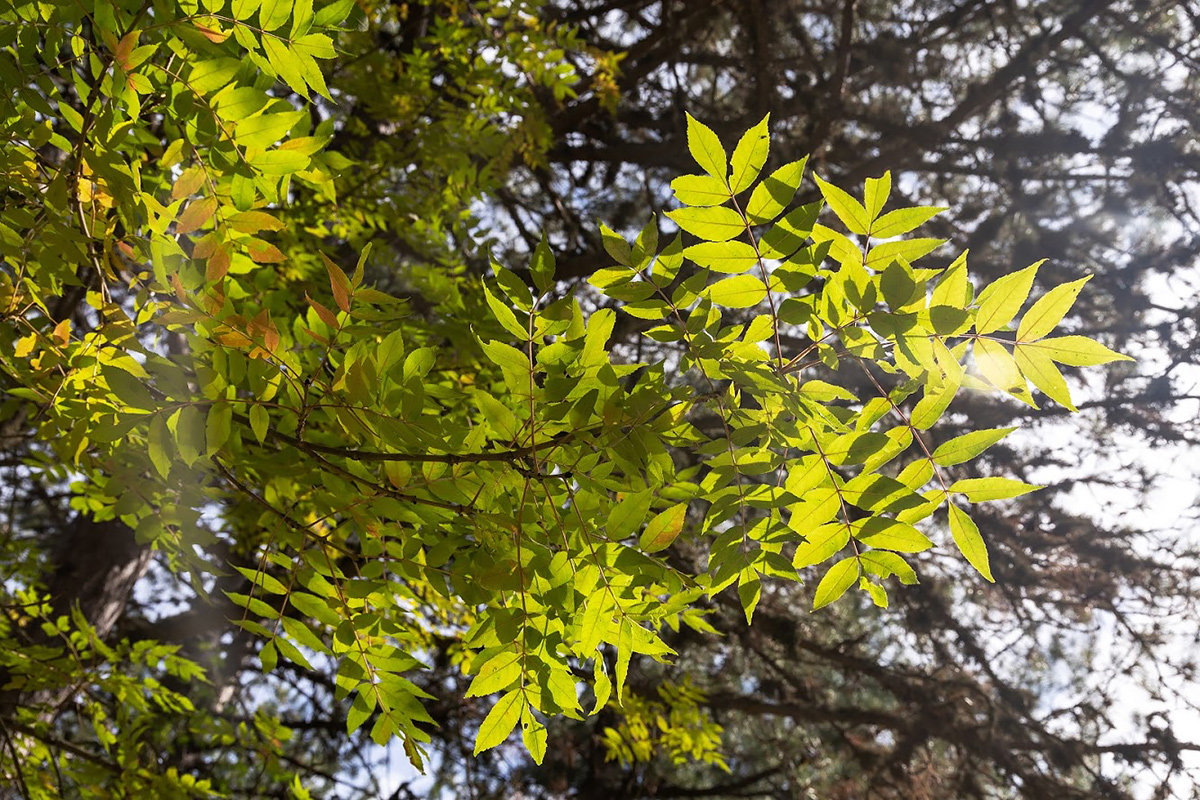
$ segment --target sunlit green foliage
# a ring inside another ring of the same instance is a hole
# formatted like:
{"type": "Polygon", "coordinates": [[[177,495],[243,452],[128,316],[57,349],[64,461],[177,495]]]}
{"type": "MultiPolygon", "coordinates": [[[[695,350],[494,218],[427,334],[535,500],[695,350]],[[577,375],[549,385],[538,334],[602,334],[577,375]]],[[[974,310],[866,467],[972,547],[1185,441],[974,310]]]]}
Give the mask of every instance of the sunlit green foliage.
{"type": "MultiPolygon", "coordinates": [[[[618,758],[642,757],[648,738],[631,734],[638,720],[665,713],[667,748],[720,763],[706,721],[675,716],[696,700],[681,688],[662,711],[625,687],[631,658],[671,659],[663,629],[707,631],[703,599],[734,589],[750,623],[765,580],[812,582],[815,611],[857,587],[886,608],[889,588],[917,582],[922,552],[952,543],[984,578],[992,580],[986,545],[970,515],[971,503],[1012,498],[1037,487],[1000,477],[961,478],[945,469],[976,457],[1012,430],[976,431],[935,447],[927,432],[961,390],[998,390],[1032,406],[1031,384],[1052,401],[1074,407],[1058,365],[1090,366],[1122,357],[1085,337],[1049,337],[1082,288],[1083,280],[1047,291],[1024,312],[1037,264],[975,291],[962,255],[948,265],[931,254],[945,242],[909,235],[939,209],[888,208],[891,175],[866,181],[861,198],[815,177],[823,203],[794,204],[806,167],[802,158],[762,176],[769,152],[769,119],[747,132],[729,154],[714,132],[688,117],[688,147],[703,173],[678,177],[665,242],[654,210],[635,239],[601,229],[612,265],[591,275],[593,313],[555,281],[554,255],[544,242],[521,273],[495,264],[487,282],[448,281],[434,321],[372,285],[370,252],[347,264],[329,255],[338,239],[358,237],[335,225],[307,228],[291,214],[297,196],[336,207],[336,176],[357,167],[324,147],[335,130],[286,98],[333,102],[318,60],[334,58],[337,29],[353,3],[195,2],[4,4],[0,67],[11,93],[1,99],[4,209],[0,212],[0,364],[8,394],[0,417],[26,417],[43,446],[44,461],[27,466],[75,486],[75,507],[98,520],[119,520],[193,576],[199,593],[214,572],[240,571],[252,590],[228,595],[243,611],[235,623],[255,636],[264,673],[288,663],[332,675],[352,732],[364,725],[379,744],[398,737],[418,765],[431,721],[412,675],[434,636],[454,635],[471,696],[496,697],[474,744],[477,753],[505,742],[517,727],[536,762],[547,751],[547,717],[592,715],[612,703],[629,710],[612,744],[618,758]],[[632,316],[670,357],[650,364],[609,348],[619,315],[632,316]],[[250,564],[214,564],[197,554],[215,540],[201,516],[218,515],[250,564]],[[683,545],[707,553],[706,569],[692,575],[670,556],[683,545]],[[806,375],[820,365],[847,379],[837,384],[806,375]]],[[[152,646],[114,649],[90,634],[88,619],[42,620],[36,586],[18,586],[21,608],[4,631],[8,690],[27,693],[88,683],[129,716],[111,727],[99,703],[92,717],[101,767],[80,756],[61,766],[78,785],[117,765],[130,791],[205,794],[192,776],[160,773],[142,747],[151,725],[136,719],[152,705],[186,711],[189,701],[150,677],[160,663],[178,681],[202,680],[194,666],[152,646]],[[32,644],[24,632],[41,624],[44,638],[32,644]]],[[[32,796],[50,796],[30,776],[46,773],[51,732],[36,705],[16,709],[6,736],[32,796]]]]}

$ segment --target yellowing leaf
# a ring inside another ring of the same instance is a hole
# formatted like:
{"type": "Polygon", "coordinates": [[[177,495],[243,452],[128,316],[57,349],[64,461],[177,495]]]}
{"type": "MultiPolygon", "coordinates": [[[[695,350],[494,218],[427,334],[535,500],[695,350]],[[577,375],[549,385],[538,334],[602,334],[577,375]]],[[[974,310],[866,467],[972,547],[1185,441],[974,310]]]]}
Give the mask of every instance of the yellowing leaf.
{"type": "Polygon", "coordinates": [[[840,561],[831,567],[822,578],[817,587],[814,598],[812,610],[815,611],[837,600],[858,580],[859,574],[858,558],[851,556],[840,561]]]}
{"type": "Polygon", "coordinates": [[[481,723],[476,739],[474,750],[475,756],[504,742],[517,724],[524,704],[521,689],[513,689],[502,696],[481,723]]]}
{"type": "Polygon", "coordinates": [[[718,272],[732,274],[743,273],[753,268],[758,262],[758,255],[750,244],[734,241],[725,241],[721,242],[706,242],[691,246],[684,250],[684,255],[698,265],[718,272]]]}
{"type": "Polygon", "coordinates": [[[882,517],[874,517],[864,521],[855,539],[873,548],[909,553],[923,552],[933,546],[932,541],[910,524],[882,517]]]}
{"type": "Polygon", "coordinates": [[[1032,405],[1032,400],[1025,379],[1012,355],[1003,345],[996,341],[980,338],[974,342],[974,359],[980,374],[996,388],[1032,405]]]}
{"type": "Polygon", "coordinates": [[[949,516],[951,532],[956,545],[970,564],[989,582],[994,582],[991,571],[986,546],[974,521],[963,511],[956,506],[949,505],[949,516]]]}
{"type": "Polygon", "coordinates": [[[669,546],[676,538],[682,529],[686,517],[687,503],[680,503],[670,507],[654,516],[647,525],[640,542],[642,550],[646,552],[656,552],[669,546]]]}
{"type": "Polygon", "coordinates": [[[873,221],[878,217],[890,194],[892,182],[890,171],[885,171],[881,178],[867,178],[865,182],[864,199],[864,205],[868,218],[873,221]]]}
{"type": "Polygon", "coordinates": [[[887,239],[902,235],[913,230],[948,208],[945,207],[908,207],[894,210],[873,221],[869,231],[872,237],[878,239],[887,239]]]}
{"type": "Polygon", "coordinates": [[[850,530],[844,522],[838,522],[821,525],[807,534],[804,541],[798,545],[791,561],[796,569],[802,569],[825,561],[846,546],[850,539],[850,530]]]}
{"type": "Polygon", "coordinates": [[[730,188],[734,194],[741,192],[754,182],[766,161],[769,149],[769,113],[760,122],[744,134],[739,141],[731,157],[730,188]]]}
{"type": "Polygon", "coordinates": [[[972,502],[981,502],[995,500],[1015,498],[1044,487],[1027,483],[1014,479],[998,477],[960,479],[954,482],[949,488],[949,492],[964,494],[972,502]]]}
{"type": "Polygon", "coordinates": [[[863,235],[867,233],[869,228],[870,218],[862,204],[843,190],[817,177],[816,181],[827,203],[842,222],[853,233],[863,235]]]}
{"type": "Polygon", "coordinates": [[[497,654],[483,664],[467,690],[465,697],[485,696],[496,692],[505,690],[521,677],[521,653],[515,649],[497,654]]]}
{"type": "Polygon", "coordinates": [[[1095,341],[1082,336],[1072,335],[1039,340],[1032,343],[1019,345],[1019,350],[1027,352],[1035,352],[1045,356],[1058,363],[1080,367],[1097,365],[1122,360],[1134,360],[1128,356],[1118,353],[1095,341]]]}
{"type": "Polygon", "coordinates": [[[235,213],[228,218],[229,226],[237,231],[251,234],[263,231],[277,231],[283,229],[284,225],[280,220],[268,213],[256,210],[235,213]]]}
{"type": "Polygon", "coordinates": [[[546,753],[548,738],[547,728],[533,716],[532,711],[527,708],[522,708],[522,733],[523,741],[534,763],[538,765],[542,764],[546,753]]]}
{"type": "Polygon", "coordinates": [[[1023,342],[1036,340],[1050,333],[1071,307],[1085,284],[1090,280],[1091,276],[1087,277],[1053,288],[1033,304],[1021,320],[1017,332],[1017,340],[1023,342]]]}
{"type": "Polygon", "coordinates": [[[675,179],[670,184],[677,200],[683,205],[699,207],[718,206],[730,200],[730,193],[724,182],[709,175],[686,175],[675,179]]]}
{"type": "Polygon", "coordinates": [[[752,223],[761,224],[774,220],[792,201],[801,182],[807,158],[785,164],[777,169],[755,187],[746,205],[745,212],[752,223]]]}
{"type": "Polygon", "coordinates": [[[975,431],[953,438],[939,446],[932,454],[933,461],[941,466],[949,466],[965,462],[979,455],[1014,431],[1014,427],[975,431]]]}
{"type": "Polygon", "coordinates": [[[727,163],[725,151],[718,137],[711,129],[704,125],[688,114],[687,118],[687,138],[689,150],[692,156],[701,167],[710,175],[725,184],[727,180],[727,163]]]}
{"type": "Polygon", "coordinates": [[[1014,357],[1023,374],[1040,390],[1054,401],[1073,411],[1077,410],[1071,398],[1068,386],[1060,371],[1041,346],[1046,340],[1034,344],[1022,345],[1018,344],[1014,349],[1014,357]]]}
{"type": "Polygon", "coordinates": [[[685,231],[707,241],[719,242],[734,238],[746,230],[746,226],[741,216],[732,209],[720,206],[712,207],[688,207],[668,211],[666,216],[671,219],[685,231]]]}
{"type": "Polygon", "coordinates": [[[1039,261],[1023,269],[998,279],[979,293],[979,312],[975,317],[975,332],[982,335],[997,331],[1009,324],[1021,309],[1033,285],[1033,280],[1044,261],[1039,261]]]}
{"type": "Polygon", "coordinates": [[[193,166],[183,171],[173,185],[171,196],[173,200],[187,197],[195,193],[205,182],[205,170],[199,166],[193,166]]]}
{"type": "Polygon", "coordinates": [[[721,305],[730,308],[748,308],[758,304],[766,297],[767,287],[758,277],[751,275],[739,275],[718,281],[704,291],[714,304],[721,305]]]}

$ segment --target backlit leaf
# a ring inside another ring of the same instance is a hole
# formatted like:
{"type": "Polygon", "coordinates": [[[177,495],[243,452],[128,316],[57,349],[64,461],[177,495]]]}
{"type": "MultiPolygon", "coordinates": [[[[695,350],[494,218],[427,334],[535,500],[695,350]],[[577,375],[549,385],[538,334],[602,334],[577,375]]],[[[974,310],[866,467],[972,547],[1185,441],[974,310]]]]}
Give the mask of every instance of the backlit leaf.
{"type": "Polygon", "coordinates": [[[1032,265],[1014,273],[1001,277],[981,291],[978,296],[979,309],[976,318],[975,327],[978,334],[982,335],[991,333],[1007,326],[1017,314],[1027,298],[1038,269],[1044,261],[1040,261],[1032,265]]]}
{"type": "Polygon", "coordinates": [[[1017,340],[1023,342],[1036,340],[1050,333],[1071,307],[1086,283],[1090,280],[1091,275],[1081,279],[1055,287],[1037,300],[1025,314],[1020,322],[1017,332],[1017,340]]]}
{"type": "Polygon", "coordinates": [[[960,551],[970,564],[989,582],[994,582],[991,571],[987,549],[977,526],[967,513],[952,504],[949,508],[951,534],[960,551]]]}
{"type": "Polygon", "coordinates": [[[709,128],[688,114],[686,118],[687,122],[687,138],[689,150],[692,156],[701,167],[711,176],[719,180],[724,184],[727,180],[728,168],[725,150],[716,134],[709,128]]]}
{"type": "Polygon", "coordinates": [[[730,163],[730,188],[735,195],[747,188],[754,182],[766,161],[769,149],[769,113],[761,121],[742,136],[734,150],[730,163]]]}
{"type": "Polygon", "coordinates": [[[940,466],[948,466],[962,463],[976,457],[1014,431],[1014,427],[975,431],[953,438],[936,448],[932,455],[933,460],[940,466]]]}
{"type": "Polygon", "coordinates": [[[831,567],[822,578],[817,587],[814,597],[812,610],[815,611],[839,599],[858,580],[859,574],[858,558],[851,556],[840,561],[831,567]]]}
{"type": "Polygon", "coordinates": [[[502,696],[492,708],[482,722],[478,731],[473,752],[477,755],[504,742],[517,724],[524,706],[523,694],[520,689],[513,689],[502,696]]]}

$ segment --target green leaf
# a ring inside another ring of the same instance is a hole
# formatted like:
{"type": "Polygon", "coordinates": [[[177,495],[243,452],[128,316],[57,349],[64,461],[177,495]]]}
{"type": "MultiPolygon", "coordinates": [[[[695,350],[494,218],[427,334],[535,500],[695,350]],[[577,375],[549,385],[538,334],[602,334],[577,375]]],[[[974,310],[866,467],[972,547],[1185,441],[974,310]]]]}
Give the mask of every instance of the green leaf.
{"type": "Polygon", "coordinates": [[[168,449],[170,444],[170,434],[164,414],[159,414],[152,417],[147,436],[148,455],[157,473],[164,479],[168,478],[170,471],[172,451],[168,449]]]}
{"type": "Polygon", "coordinates": [[[678,503],[655,515],[647,525],[641,537],[641,549],[646,552],[656,552],[669,546],[676,538],[682,529],[686,517],[687,503],[678,503]]]}
{"type": "Polygon", "coordinates": [[[374,696],[366,691],[356,692],[352,705],[347,714],[347,733],[352,734],[368,719],[375,709],[374,696]]]}
{"type": "Polygon", "coordinates": [[[699,122],[687,113],[687,138],[689,150],[692,156],[701,167],[711,176],[721,181],[723,185],[727,184],[728,165],[725,151],[718,137],[711,129],[699,122]]]}
{"type": "Polygon", "coordinates": [[[1072,335],[1041,340],[1031,343],[1018,345],[1017,350],[1028,353],[1035,352],[1056,362],[1072,366],[1081,367],[1098,365],[1115,361],[1132,361],[1130,357],[1116,352],[1093,340],[1082,336],[1072,335]]]}
{"type": "Polygon", "coordinates": [[[525,326],[521,325],[512,309],[507,305],[501,302],[484,285],[483,289],[486,301],[495,319],[511,334],[519,341],[527,340],[529,333],[525,326]]]}
{"type": "Polygon", "coordinates": [[[516,439],[520,431],[521,426],[512,410],[485,391],[476,389],[473,395],[476,403],[492,431],[496,433],[500,438],[511,441],[516,439]]]}
{"type": "Polygon", "coordinates": [[[865,182],[864,207],[868,218],[873,221],[877,219],[890,195],[892,181],[890,171],[885,171],[881,178],[867,178],[865,182]]]}
{"type": "Polygon", "coordinates": [[[767,287],[759,278],[751,275],[739,275],[718,281],[707,288],[704,293],[715,304],[724,306],[728,308],[748,308],[758,304],[766,297],[767,287]]]}
{"type": "Polygon", "coordinates": [[[607,638],[611,630],[614,607],[611,596],[604,588],[598,588],[586,600],[582,617],[579,626],[578,651],[582,657],[587,658],[595,654],[601,642],[607,638]]]}
{"type": "Polygon", "coordinates": [[[474,756],[505,742],[520,718],[524,703],[522,690],[518,688],[508,692],[501,697],[489,712],[481,724],[475,741],[474,756]]]}
{"type": "Polygon", "coordinates": [[[1042,488],[1043,486],[1030,484],[1014,479],[999,477],[961,479],[954,482],[949,488],[949,492],[964,494],[972,502],[980,502],[1014,498],[1042,488]]]}
{"type": "Polygon", "coordinates": [[[1014,349],[1014,358],[1023,375],[1048,397],[1072,411],[1077,410],[1071,398],[1069,389],[1063,376],[1054,363],[1041,347],[1047,340],[1030,345],[1017,345],[1014,349]]]}
{"type": "Polygon", "coordinates": [[[553,284],[556,265],[554,255],[550,249],[546,236],[543,234],[534,250],[530,265],[530,272],[534,282],[540,291],[547,292],[553,284]]]}
{"type": "Polygon", "coordinates": [[[233,135],[239,145],[250,148],[265,148],[282,139],[300,120],[305,113],[301,111],[289,111],[262,115],[244,120],[236,124],[233,135]]]}
{"type": "Polygon", "coordinates": [[[737,212],[729,208],[717,206],[713,207],[688,207],[668,211],[666,216],[675,222],[685,231],[707,241],[718,242],[729,240],[743,233],[746,229],[745,222],[737,212]]]}
{"type": "Polygon", "coordinates": [[[260,27],[265,31],[272,31],[280,27],[292,16],[292,0],[262,0],[259,10],[260,27]]]}
{"type": "Polygon", "coordinates": [[[263,40],[263,45],[269,64],[291,89],[306,99],[309,98],[308,86],[303,77],[305,70],[304,64],[298,55],[291,50],[284,42],[274,37],[266,36],[263,40]]]}
{"type": "Polygon", "coordinates": [[[188,86],[194,91],[202,95],[211,93],[226,86],[234,77],[243,64],[239,59],[231,58],[217,58],[196,63],[192,68],[187,79],[188,86]]]}
{"type": "Polygon", "coordinates": [[[853,233],[863,235],[867,234],[869,228],[870,218],[862,204],[844,191],[816,176],[815,179],[827,203],[844,225],[853,233]]]}
{"type": "Polygon", "coordinates": [[[791,203],[800,184],[808,157],[786,164],[777,169],[755,187],[746,205],[745,213],[753,224],[762,224],[772,221],[791,203]]]}
{"type": "Polygon", "coordinates": [[[754,182],[766,161],[769,149],[769,113],[760,122],[743,135],[736,146],[731,158],[730,189],[736,195],[747,188],[754,182]]]}
{"type": "Polygon", "coordinates": [[[948,209],[945,207],[907,207],[894,210],[873,221],[869,232],[872,237],[878,239],[889,239],[910,232],[940,213],[948,209]]]}
{"type": "Polygon", "coordinates": [[[603,246],[606,251],[618,264],[627,267],[632,267],[631,248],[628,242],[619,234],[612,230],[607,226],[601,223],[600,228],[603,246]]]}
{"type": "Polygon", "coordinates": [[[614,541],[622,539],[633,533],[641,524],[649,510],[653,494],[651,490],[647,489],[636,493],[628,494],[611,509],[605,526],[608,537],[614,541]]]}
{"type": "Polygon", "coordinates": [[[933,547],[933,542],[912,525],[882,517],[875,517],[865,521],[855,538],[859,541],[873,548],[908,553],[918,553],[933,547]]]}
{"type": "Polygon", "coordinates": [[[670,184],[677,200],[683,205],[697,207],[718,206],[730,200],[730,191],[722,181],[709,175],[686,175],[674,179],[670,184]]]}
{"type": "Polygon", "coordinates": [[[963,511],[951,503],[949,507],[949,515],[951,532],[956,545],[970,564],[989,582],[994,582],[990,569],[988,553],[984,542],[974,521],[963,511]]]}
{"type": "Polygon", "coordinates": [[[858,580],[859,572],[858,557],[852,556],[839,561],[828,570],[819,583],[815,593],[812,610],[815,611],[839,599],[858,580]]]}
{"type": "Polygon", "coordinates": [[[494,363],[501,367],[507,385],[510,391],[519,396],[528,397],[531,390],[531,367],[527,356],[512,346],[496,341],[489,341],[481,344],[484,354],[494,363]]]}
{"type": "Polygon", "coordinates": [[[949,466],[965,462],[976,457],[1014,431],[1016,427],[1008,427],[975,431],[956,437],[940,445],[932,454],[933,461],[941,466],[949,466]]]}
{"type": "Polygon", "coordinates": [[[685,248],[684,255],[698,265],[720,273],[737,274],[751,270],[758,262],[758,255],[750,244],[734,241],[724,241],[720,242],[705,242],[685,248]]]}
{"type": "Polygon", "coordinates": [[[757,572],[753,567],[747,567],[740,572],[738,580],[738,593],[748,625],[752,623],[753,613],[761,598],[761,581],[757,572]]]}
{"type": "Polygon", "coordinates": [[[1023,317],[1018,327],[1016,339],[1020,342],[1029,342],[1042,338],[1052,331],[1073,305],[1083,287],[1092,277],[1087,277],[1053,288],[1033,304],[1023,317]]]}
{"type": "Polygon", "coordinates": [[[1017,314],[1027,298],[1038,269],[1044,260],[1023,269],[1000,278],[981,291],[978,298],[979,306],[975,325],[977,334],[983,335],[991,333],[1007,326],[1017,314]]]}
{"type": "Polygon", "coordinates": [[[156,404],[153,397],[143,381],[121,368],[107,364],[100,366],[101,373],[110,388],[116,396],[124,405],[141,410],[151,410],[155,408],[156,404]]]}
{"type": "Polygon", "coordinates": [[[219,402],[213,404],[209,410],[206,423],[206,454],[212,456],[225,446],[232,434],[232,402],[219,402]]]}

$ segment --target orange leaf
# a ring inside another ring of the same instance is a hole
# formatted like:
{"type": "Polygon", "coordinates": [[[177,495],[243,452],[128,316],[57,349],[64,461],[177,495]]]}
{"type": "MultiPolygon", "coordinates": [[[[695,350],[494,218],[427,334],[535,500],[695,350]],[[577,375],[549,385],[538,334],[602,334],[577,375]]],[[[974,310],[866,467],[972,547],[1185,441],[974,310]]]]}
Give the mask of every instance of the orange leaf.
{"type": "Polygon", "coordinates": [[[335,330],[339,328],[336,316],[333,312],[318,302],[314,300],[306,294],[306,299],[316,312],[319,318],[327,325],[335,330]]]}
{"type": "Polygon", "coordinates": [[[329,275],[332,290],[338,307],[345,312],[349,312],[352,291],[350,282],[343,270],[323,253],[321,255],[329,275]]]}
{"type": "Polygon", "coordinates": [[[210,220],[215,212],[217,205],[217,200],[213,197],[206,197],[189,204],[179,217],[176,223],[176,234],[188,233],[198,229],[210,220]]]}
{"type": "Polygon", "coordinates": [[[280,263],[286,261],[286,257],[276,246],[260,240],[254,239],[249,242],[248,250],[250,258],[257,263],[280,263]]]}
{"type": "Polygon", "coordinates": [[[217,232],[213,231],[205,235],[196,241],[192,253],[192,257],[196,259],[201,260],[208,258],[217,248],[221,243],[221,238],[217,232]]]}
{"type": "Polygon", "coordinates": [[[200,166],[193,166],[183,171],[173,185],[171,196],[173,200],[192,195],[202,186],[205,180],[205,172],[200,166]]]}
{"type": "Polygon", "coordinates": [[[127,69],[126,65],[133,50],[136,46],[141,30],[134,30],[125,35],[118,44],[115,50],[115,60],[122,69],[127,69]]]}
{"type": "Polygon", "coordinates": [[[230,34],[221,30],[218,23],[210,17],[208,22],[205,26],[196,21],[194,25],[199,32],[213,43],[220,44],[229,38],[230,34]]]}
{"type": "Polygon", "coordinates": [[[211,283],[219,281],[227,274],[231,261],[231,257],[227,247],[223,244],[219,244],[214,250],[207,260],[206,269],[206,280],[211,283]]]}
{"type": "Polygon", "coordinates": [[[67,318],[59,322],[53,330],[52,335],[53,339],[58,345],[63,346],[67,345],[70,339],[71,321],[67,318]]]}
{"type": "Polygon", "coordinates": [[[275,231],[283,229],[285,224],[266,212],[255,210],[250,210],[232,215],[229,219],[230,226],[240,232],[253,234],[264,230],[275,231]]]}
{"type": "Polygon", "coordinates": [[[179,274],[177,273],[172,273],[171,278],[171,282],[177,299],[180,303],[184,303],[186,300],[186,292],[179,274]]]}

